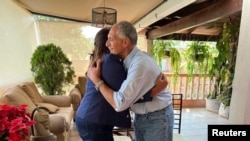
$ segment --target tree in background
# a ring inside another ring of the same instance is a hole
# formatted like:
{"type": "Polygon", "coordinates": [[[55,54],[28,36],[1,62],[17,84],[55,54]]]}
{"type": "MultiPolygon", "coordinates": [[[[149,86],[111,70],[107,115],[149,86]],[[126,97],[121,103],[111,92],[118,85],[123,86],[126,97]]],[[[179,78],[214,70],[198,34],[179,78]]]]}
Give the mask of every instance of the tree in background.
{"type": "Polygon", "coordinates": [[[45,94],[50,95],[61,95],[65,94],[63,87],[70,84],[73,84],[73,79],[75,75],[74,69],[71,66],[72,62],[68,59],[61,49],[61,48],[51,43],[50,44],[42,45],[38,46],[38,47],[33,54],[31,60],[31,71],[33,72],[34,80],[35,78],[35,83],[42,89],[45,94]]]}

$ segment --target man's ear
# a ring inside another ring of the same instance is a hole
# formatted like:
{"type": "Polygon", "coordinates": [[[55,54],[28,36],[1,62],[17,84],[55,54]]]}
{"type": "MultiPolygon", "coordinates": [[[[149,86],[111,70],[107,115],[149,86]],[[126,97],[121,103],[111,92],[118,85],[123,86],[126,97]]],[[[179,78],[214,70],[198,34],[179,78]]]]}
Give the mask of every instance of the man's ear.
{"type": "Polygon", "coordinates": [[[124,47],[128,46],[130,44],[130,40],[128,38],[124,38],[122,43],[124,47]]]}

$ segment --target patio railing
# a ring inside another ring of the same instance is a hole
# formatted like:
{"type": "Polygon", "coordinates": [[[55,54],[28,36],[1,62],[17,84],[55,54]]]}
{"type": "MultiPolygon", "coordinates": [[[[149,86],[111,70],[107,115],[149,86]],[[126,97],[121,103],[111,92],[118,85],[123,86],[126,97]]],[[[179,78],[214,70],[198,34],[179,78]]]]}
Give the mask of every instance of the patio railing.
{"type": "Polygon", "coordinates": [[[186,74],[179,74],[175,83],[174,82],[173,74],[165,73],[165,75],[168,81],[168,87],[172,94],[173,93],[182,93],[183,95],[183,99],[186,100],[195,100],[204,99],[206,98],[208,94],[212,92],[214,87],[214,79],[212,80],[211,81],[209,77],[203,77],[197,74],[193,75],[194,76],[190,79],[188,79],[188,75],[186,74]]]}

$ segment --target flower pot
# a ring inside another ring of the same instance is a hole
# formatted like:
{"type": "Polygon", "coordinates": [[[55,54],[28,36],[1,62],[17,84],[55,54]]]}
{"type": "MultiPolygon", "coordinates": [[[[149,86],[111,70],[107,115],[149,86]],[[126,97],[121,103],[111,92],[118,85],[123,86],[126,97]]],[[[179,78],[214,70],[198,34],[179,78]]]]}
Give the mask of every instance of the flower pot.
{"type": "Polygon", "coordinates": [[[220,105],[219,111],[219,115],[228,119],[229,117],[229,111],[230,107],[228,105],[226,108],[222,102],[220,105]]]}
{"type": "Polygon", "coordinates": [[[212,112],[217,113],[219,112],[220,105],[220,101],[216,99],[210,99],[206,98],[206,108],[207,110],[212,112]]]}

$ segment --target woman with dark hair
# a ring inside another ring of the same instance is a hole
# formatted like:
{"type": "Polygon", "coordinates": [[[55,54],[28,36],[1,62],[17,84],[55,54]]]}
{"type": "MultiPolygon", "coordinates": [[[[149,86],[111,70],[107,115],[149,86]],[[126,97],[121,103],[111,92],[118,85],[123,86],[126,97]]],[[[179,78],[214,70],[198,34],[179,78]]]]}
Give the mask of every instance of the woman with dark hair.
{"type": "MultiPolygon", "coordinates": [[[[112,131],[114,126],[123,127],[127,128],[131,127],[131,120],[128,108],[127,110],[120,112],[116,112],[108,102],[104,98],[100,92],[96,88],[95,84],[88,78],[86,85],[86,92],[77,111],[76,118],[76,126],[80,136],[81,136],[82,140],[87,141],[114,141],[112,131]]],[[[104,82],[114,89],[118,90],[125,79],[127,74],[123,67],[123,63],[117,56],[110,54],[109,49],[105,45],[107,38],[108,33],[110,28],[102,28],[96,35],[94,42],[94,49],[91,55],[90,59],[90,63],[95,62],[99,59],[103,60],[102,61],[102,69],[101,76],[104,82]]]]}

